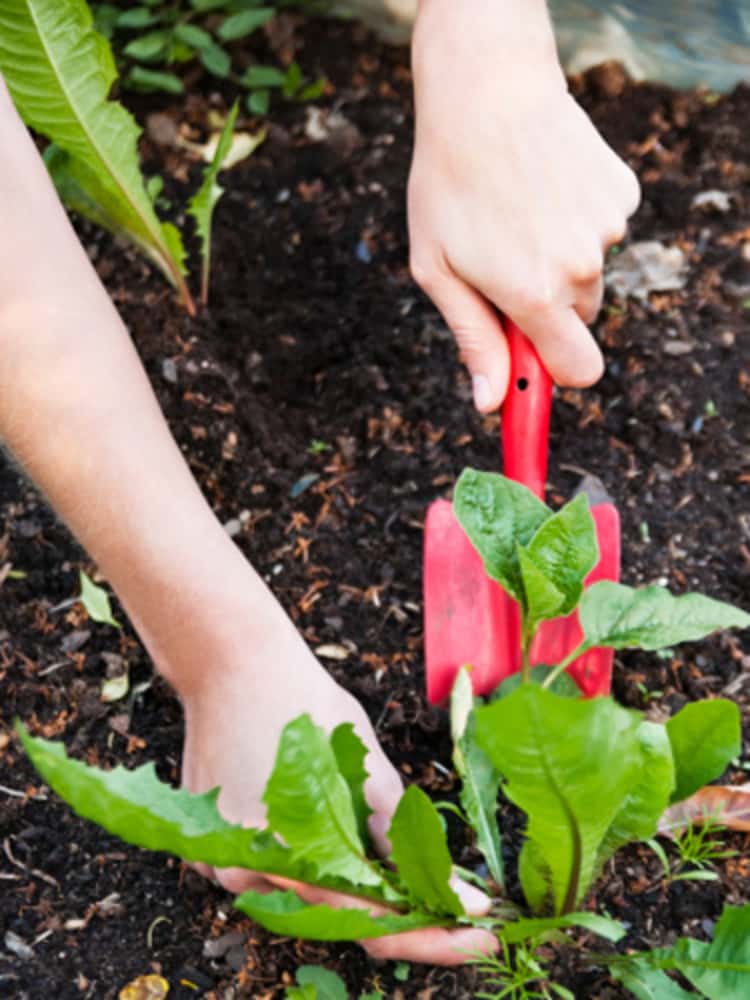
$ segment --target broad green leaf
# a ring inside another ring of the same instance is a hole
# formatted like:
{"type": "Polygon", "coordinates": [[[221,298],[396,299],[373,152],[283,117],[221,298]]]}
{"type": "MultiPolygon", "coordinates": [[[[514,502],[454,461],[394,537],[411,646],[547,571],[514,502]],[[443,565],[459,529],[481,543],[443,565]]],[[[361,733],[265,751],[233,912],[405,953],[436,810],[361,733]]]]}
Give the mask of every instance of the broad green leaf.
{"type": "Polygon", "coordinates": [[[671,802],[679,802],[688,798],[695,792],[720,776],[731,761],[740,755],[742,746],[740,713],[736,704],[727,700],[717,699],[689,704],[667,721],[666,727],[675,763],[676,785],[671,798],[671,802]]]}
{"type": "Polygon", "coordinates": [[[638,1000],[695,1000],[696,994],[686,991],[675,982],[667,976],[665,972],[650,965],[647,960],[641,960],[636,956],[633,961],[623,965],[614,965],[610,967],[610,975],[632,992],[638,1000]]]}
{"type": "Polygon", "coordinates": [[[524,593],[524,604],[527,616],[526,625],[528,637],[532,637],[541,621],[558,617],[563,613],[561,609],[565,602],[565,595],[533,562],[524,548],[518,545],[518,560],[524,593]]]}
{"type": "Polygon", "coordinates": [[[206,12],[229,7],[230,0],[190,0],[190,4],[192,8],[200,12],[206,12]]]}
{"type": "Polygon", "coordinates": [[[506,944],[516,944],[539,938],[553,931],[571,928],[582,928],[616,944],[626,933],[625,927],[618,921],[588,912],[580,912],[558,917],[531,919],[520,919],[504,925],[498,930],[498,935],[506,944]]]}
{"type": "Polygon", "coordinates": [[[118,7],[108,4],[98,4],[93,11],[95,30],[107,39],[111,39],[115,29],[117,21],[121,13],[118,7]]]}
{"type": "Polygon", "coordinates": [[[108,594],[105,590],[94,583],[84,571],[79,570],[79,578],[81,590],[79,599],[91,619],[96,622],[111,625],[117,628],[122,626],[114,619],[108,594]]]}
{"type": "Polygon", "coordinates": [[[602,841],[640,776],[642,757],[638,734],[640,715],[617,706],[611,699],[575,700],[558,696],[534,685],[523,685],[513,694],[477,711],[477,740],[505,780],[504,793],[529,816],[526,834],[531,845],[521,856],[521,883],[536,908],[540,903],[540,882],[548,879],[555,914],[571,912],[588,888],[595,873],[602,841]]]}
{"type": "Polygon", "coordinates": [[[127,73],[123,80],[123,84],[129,89],[146,93],[157,92],[163,92],[173,94],[183,94],[184,86],[180,78],[173,73],[164,71],[154,70],[138,65],[133,65],[127,73]]]}
{"type": "Polygon", "coordinates": [[[396,809],[388,834],[392,849],[392,857],[397,867],[400,881],[406,889],[410,900],[424,909],[441,914],[462,915],[465,909],[449,884],[452,871],[452,862],[447,845],[445,831],[438,811],[424,792],[413,784],[405,791],[396,809]]]}
{"type": "Polygon", "coordinates": [[[450,921],[442,920],[430,914],[417,912],[402,914],[393,913],[375,917],[363,909],[335,908],[325,904],[311,905],[305,903],[293,892],[274,892],[263,894],[250,891],[242,894],[234,902],[235,907],[248,915],[272,933],[286,936],[325,941],[356,941],[435,926],[450,926],[450,921]]]}
{"type": "Polygon", "coordinates": [[[502,476],[466,468],[459,479],[454,494],[453,508],[458,520],[481,557],[488,575],[497,581],[517,601],[523,604],[524,594],[521,573],[518,563],[518,545],[526,546],[541,525],[552,516],[552,512],[528,488],[502,476]]]}
{"type": "Polygon", "coordinates": [[[708,943],[691,939],[680,939],[672,950],[671,957],[676,968],[699,990],[710,1000],[746,1000],[750,993],[750,904],[742,907],[726,906],[715,929],[713,941],[708,943]]]}
{"type": "Polygon", "coordinates": [[[211,229],[213,212],[224,190],[217,182],[217,177],[231,147],[234,127],[238,111],[238,104],[236,100],[228,115],[220,136],[212,162],[205,169],[201,186],[189,202],[187,212],[195,218],[197,232],[201,245],[202,267],[201,300],[205,305],[207,301],[211,258],[211,229]]]}
{"type": "Polygon", "coordinates": [[[272,19],[276,12],[273,7],[259,7],[252,9],[241,11],[226,18],[218,28],[217,34],[224,41],[232,41],[245,37],[272,19]]]}
{"type": "MultiPolygon", "coordinates": [[[[563,672],[557,676],[548,690],[561,696],[573,698],[580,698],[582,692],[569,673],[563,672]]],[[[523,684],[523,674],[519,671],[504,679],[498,687],[490,695],[488,700],[492,701],[506,697],[523,684]]],[[[542,686],[553,668],[542,664],[531,667],[529,682],[542,686]]]]}
{"type": "Polygon", "coordinates": [[[199,58],[204,68],[214,75],[222,79],[228,77],[231,69],[231,58],[228,52],[218,45],[214,43],[212,45],[202,47],[198,52],[199,58]]]}
{"type": "Polygon", "coordinates": [[[476,742],[472,684],[467,671],[462,668],[457,677],[451,695],[451,725],[454,765],[462,783],[460,798],[461,805],[475,833],[477,846],[484,858],[491,876],[498,886],[503,886],[504,876],[500,836],[497,821],[497,803],[500,781],[500,775],[476,742]]]}
{"type": "Polygon", "coordinates": [[[132,59],[149,62],[158,60],[165,55],[170,41],[171,33],[165,29],[159,29],[143,35],[128,43],[123,50],[123,54],[132,59]]]}
{"type": "Polygon", "coordinates": [[[263,116],[268,113],[270,102],[270,94],[268,90],[263,89],[254,91],[247,96],[246,105],[251,114],[256,115],[263,116]]]}
{"type": "Polygon", "coordinates": [[[295,977],[298,984],[302,987],[312,986],[315,990],[315,1000],[348,1000],[347,989],[343,981],[337,973],[319,966],[306,965],[300,967],[296,972],[295,977]]]}
{"type": "Polygon", "coordinates": [[[159,21],[159,16],[147,7],[140,6],[121,12],[117,15],[116,22],[116,27],[122,29],[136,29],[148,27],[159,21]]]}
{"type": "Polygon", "coordinates": [[[265,88],[280,88],[284,85],[286,74],[277,67],[254,65],[248,68],[241,78],[240,83],[248,89],[265,88]]]}
{"type": "Polygon", "coordinates": [[[363,844],[368,845],[370,841],[368,823],[368,819],[372,812],[366,800],[364,788],[368,773],[364,764],[368,751],[351,723],[343,723],[336,728],[331,735],[331,745],[335,756],[338,769],[348,786],[357,823],[358,832],[363,844]]]}
{"type": "Polygon", "coordinates": [[[211,47],[215,44],[210,33],[198,26],[186,23],[181,23],[176,26],[174,30],[175,37],[187,45],[198,51],[211,47]]]}
{"type": "MultiPolygon", "coordinates": [[[[152,850],[173,852],[188,861],[200,861],[216,867],[252,867],[249,863],[256,855],[251,848],[255,832],[225,821],[217,809],[218,788],[198,796],[170,786],[157,779],[154,765],[150,763],[133,770],[118,767],[110,771],[103,771],[67,757],[63,744],[32,737],[19,723],[17,730],[25,750],[45,782],[81,816],[94,822],[129,843],[152,850]]],[[[280,858],[287,851],[280,845],[269,844],[268,857],[280,858]]]]}
{"type": "Polygon", "coordinates": [[[70,159],[68,173],[87,194],[76,207],[81,210],[86,200],[95,202],[99,208],[90,215],[97,223],[106,218],[111,231],[125,235],[147,253],[179,291],[188,309],[193,307],[180,270],[171,253],[161,225],[146,192],[137,157],[138,126],[124,107],[107,99],[117,74],[108,42],[93,29],[92,17],[85,0],[4,0],[0,7],[0,68],[15,103],[25,122],[67,153],[70,159]]]}
{"type": "Polygon", "coordinates": [[[315,725],[307,714],[286,725],[281,737],[274,767],[264,792],[269,828],[282,837],[297,858],[303,859],[316,868],[320,875],[338,876],[358,885],[382,887],[385,882],[376,864],[366,858],[357,828],[357,821],[347,783],[338,770],[335,754],[323,730],[315,725]]]}
{"type": "Polygon", "coordinates": [[[296,95],[304,80],[301,68],[297,62],[293,61],[287,69],[282,87],[282,92],[284,96],[291,99],[296,95]]]}
{"type": "Polygon", "coordinates": [[[580,494],[542,524],[526,547],[521,565],[525,586],[529,582],[526,592],[530,618],[536,623],[546,619],[569,614],[577,605],[582,594],[584,580],[596,563],[599,555],[595,525],[585,494],[580,494]],[[550,599],[554,593],[560,595],[554,608],[550,599]]]}
{"type": "Polygon", "coordinates": [[[664,725],[643,721],[637,729],[636,734],[641,754],[641,767],[623,802],[606,833],[599,851],[598,866],[602,866],[617,849],[633,841],[645,841],[653,837],[670,798],[675,781],[675,772],[670,743],[664,725]]]}
{"type": "Polygon", "coordinates": [[[580,618],[587,648],[603,646],[617,649],[636,647],[648,650],[656,650],[683,642],[698,640],[719,629],[750,627],[750,615],[728,604],[696,594],[691,594],[675,597],[665,588],[654,586],[637,589],[613,582],[603,581],[594,584],[585,591],[580,606],[580,618]]]}

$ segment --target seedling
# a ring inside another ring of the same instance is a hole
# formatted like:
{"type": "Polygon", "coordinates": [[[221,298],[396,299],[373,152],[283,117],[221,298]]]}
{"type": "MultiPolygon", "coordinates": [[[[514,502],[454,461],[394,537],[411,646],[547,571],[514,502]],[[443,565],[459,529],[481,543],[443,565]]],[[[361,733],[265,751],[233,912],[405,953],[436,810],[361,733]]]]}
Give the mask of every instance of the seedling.
{"type": "Polygon", "coordinates": [[[675,834],[673,843],[678,853],[678,861],[673,867],[666,852],[657,839],[651,839],[647,842],[661,862],[667,882],[681,880],[718,881],[718,874],[711,869],[715,863],[737,855],[737,851],[726,849],[721,841],[716,839],[716,835],[725,832],[726,828],[713,817],[705,814],[702,823],[691,823],[675,834]]]}
{"type": "MultiPolygon", "coordinates": [[[[173,223],[160,220],[154,205],[159,204],[163,182],[158,176],[146,183],[140,169],[137,147],[140,130],[128,110],[108,96],[118,77],[108,41],[94,29],[91,14],[84,0],[35,0],[33,18],[26,0],[8,0],[0,6],[0,68],[23,121],[50,141],[44,159],[62,200],[72,210],[116,234],[126,237],[162,271],[189,312],[196,311],[187,282],[186,254],[181,234],[173,223]]],[[[237,112],[235,107],[229,116],[212,163],[207,167],[202,186],[187,209],[195,217],[203,255],[202,300],[206,300],[210,259],[210,226],[213,209],[221,192],[215,180],[231,144],[232,130],[237,112]]],[[[151,16],[148,6],[123,12],[127,15],[151,16]]]]}
{"type": "Polygon", "coordinates": [[[514,947],[509,946],[506,942],[501,941],[501,950],[497,956],[477,956],[472,962],[484,976],[481,991],[474,994],[477,1000],[551,1000],[556,997],[566,1000],[575,1000],[574,996],[567,990],[556,984],[549,982],[546,964],[536,953],[533,945],[520,944],[514,947]]]}
{"type": "MultiPolygon", "coordinates": [[[[653,839],[662,813],[720,775],[741,749],[739,711],[734,703],[720,699],[688,705],[662,726],[606,697],[585,700],[564,669],[583,652],[594,647],[659,649],[700,638],[720,628],[749,627],[750,614],[701,595],[674,596],[662,587],[633,588],[604,581],[584,590],[583,582],[597,556],[594,522],[583,496],[554,513],[522,485],[473,470],[460,477],[455,500],[456,513],[492,576],[515,598],[521,611],[522,672],[507,679],[485,704],[474,698],[467,670],[460,671],[452,696],[451,715],[455,767],[462,782],[459,812],[472,826],[489,871],[494,906],[488,918],[470,918],[450,884],[452,864],[439,811],[416,785],[405,790],[387,834],[393,849],[387,865],[373,855],[366,827],[369,811],[364,795],[366,750],[350,725],[341,726],[329,737],[305,715],[285,727],[264,797],[269,829],[245,829],[223,821],[216,806],[218,790],[198,796],[160,784],[152,767],[104,772],[67,758],[61,745],[31,737],[19,726],[22,742],[45,781],[83,815],[130,842],[216,867],[243,867],[342,892],[387,909],[384,915],[305,902],[295,892],[243,893],[234,904],[273,933],[324,940],[356,940],[428,927],[482,926],[498,934],[503,958],[488,963],[502,992],[485,996],[566,998],[566,990],[547,982],[534,943],[574,926],[616,942],[625,931],[616,921],[580,908],[606,861],[624,844],[653,839]],[[517,869],[527,905],[535,917],[527,918],[502,898],[502,840],[496,817],[499,791],[525,813],[528,820],[517,869]],[[528,655],[541,621],[578,610],[582,632],[580,644],[559,664],[531,668],[528,655]]],[[[707,946],[694,941],[671,953],[653,952],[643,960],[651,975],[678,968],[707,946]]],[[[707,863],[716,851],[710,836],[682,843],[693,864],[707,863]]],[[[739,1000],[747,995],[750,953],[731,962],[745,992],[725,990],[721,1000],[739,1000]]],[[[635,982],[642,971],[635,958],[618,969],[635,982]]]]}

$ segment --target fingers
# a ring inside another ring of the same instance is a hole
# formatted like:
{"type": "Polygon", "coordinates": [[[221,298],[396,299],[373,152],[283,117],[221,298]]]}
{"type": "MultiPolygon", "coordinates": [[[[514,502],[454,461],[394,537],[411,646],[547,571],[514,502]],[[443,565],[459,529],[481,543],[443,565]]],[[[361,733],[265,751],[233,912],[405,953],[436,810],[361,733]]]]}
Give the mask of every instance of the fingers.
{"type": "Polygon", "coordinates": [[[482,916],[487,914],[491,908],[492,902],[486,894],[476,887],[462,880],[454,874],[450,880],[451,886],[458,896],[466,912],[472,916],[482,916]]]}
{"type": "Polygon", "coordinates": [[[384,960],[399,960],[430,965],[457,966],[465,964],[468,958],[478,953],[489,954],[498,951],[498,940],[494,935],[482,929],[470,928],[455,930],[448,930],[444,928],[429,928],[424,930],[403,933],[360,942],[367,952],[374,958],[384,960]]]}
{"type": "Polygon", "coordinates": [[[269,892],[274,887],[268,878],[261,873],[239,868],[216,869],[215,877],[219,884],[228,891],[236,895],[246,891],[269,892]]]}
{"type": "MultiPolygon", "coordinates": [[[[520,315],[510,314],[513,320],[534,343],[544,365],[557,384],[575,387],[586,387],[598,381],[604,370],[603,358],[599,348],[575,307],[545,307],[520,315]]],[[[587,304],[585,300],[582,309],[593,309],[593,295],[587,304]]]]}
{"type": "Polygon", "coordinates": [[[481,295],[453,273],[447,266],[439,264],[422,265],[418,260],[412,260],[412,273],[415,280],[436,305],[455,336],[461,356],[472,377],[475,407],[482,412],[489,412],[498,408],[505,396],[509,377],[509,361],[508,350],[500,319],[495,310],[481,295]]]}

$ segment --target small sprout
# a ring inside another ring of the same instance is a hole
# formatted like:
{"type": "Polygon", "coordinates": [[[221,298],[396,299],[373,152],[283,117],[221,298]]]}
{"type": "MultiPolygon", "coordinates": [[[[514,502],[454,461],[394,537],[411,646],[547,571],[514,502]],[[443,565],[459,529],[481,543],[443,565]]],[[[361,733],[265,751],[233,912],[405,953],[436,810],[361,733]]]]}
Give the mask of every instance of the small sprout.
{"type": "Polygon", "coordinates": [[[398,961],[394,969],[393,975],[396,980],[400,982],[406,982],[409,980],[411,973],[411,967],[408,962],[398,961]]]}
{"type": "Polygon", "coordinates": [[[648,522],[644,521],[639,524],[639,532],[641,539],[644,544],[650,544],[651,540],[650,529],[648,522]]]}
{"type": "Polygon", "coordinates": [[[714,418],[718,416],[718,410],[715,404],[712,400],[708,400],[705,405],[704,410],[704,415],[706,419],[710,419],[714,418]]]}
{"type": "Polygon", "coordinates": [[[306,452],[312,455],[321,455],[332,450],[332,446],[325,441],[320,439],[315,438],[311,440],[306,452]]]}
{"type": "Polygon", "coordinates": [[[108,594],[104,589],[95,584],[82,569],[79,573],[81,591],[79,598],[90,618],[95,622],[112,625],[118,629],[122,626],[114,619],[108,594]]]}

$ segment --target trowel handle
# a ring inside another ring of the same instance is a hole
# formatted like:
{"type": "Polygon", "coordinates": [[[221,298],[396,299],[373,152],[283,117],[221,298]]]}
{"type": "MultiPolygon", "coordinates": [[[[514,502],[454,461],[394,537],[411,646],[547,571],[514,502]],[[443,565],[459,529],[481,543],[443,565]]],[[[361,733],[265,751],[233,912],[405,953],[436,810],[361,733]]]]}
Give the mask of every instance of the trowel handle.
{"type": "Polygon", "coordinates": [[[503,449],[505,475],[523,484],[543,500],[548,458],[548,439],[552,392],[552,379],[544,367],[532,343],[511,320],[504,316],[503,323],[510,350],[510,378],[508,391],[502,407],[501,433],[503,449]]]}

